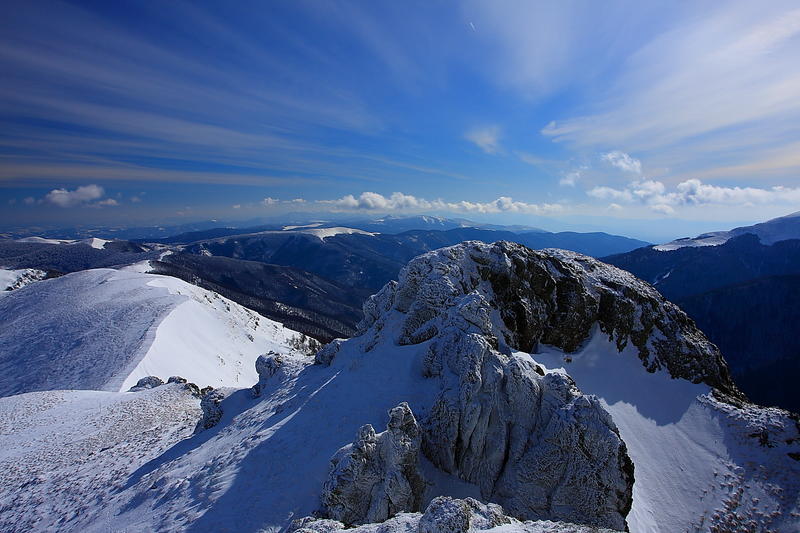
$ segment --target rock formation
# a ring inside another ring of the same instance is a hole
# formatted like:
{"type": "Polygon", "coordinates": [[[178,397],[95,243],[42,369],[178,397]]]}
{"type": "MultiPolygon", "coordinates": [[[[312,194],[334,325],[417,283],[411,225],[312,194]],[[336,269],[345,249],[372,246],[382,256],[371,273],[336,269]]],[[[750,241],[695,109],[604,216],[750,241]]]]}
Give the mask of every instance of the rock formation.
{"type": "Polygon", "coordinates": [[[355,441],[338,452],[332,460],[329,478],[323,487],[322,502],[326,516],[348,525],[383,521],[401,512],[419,510],[425,484],[419,471],[420,429],[409,406],[404,402],[389,411],[389,420],[386,431],[376,434],[371,425],[362,426],[355,441]]]}

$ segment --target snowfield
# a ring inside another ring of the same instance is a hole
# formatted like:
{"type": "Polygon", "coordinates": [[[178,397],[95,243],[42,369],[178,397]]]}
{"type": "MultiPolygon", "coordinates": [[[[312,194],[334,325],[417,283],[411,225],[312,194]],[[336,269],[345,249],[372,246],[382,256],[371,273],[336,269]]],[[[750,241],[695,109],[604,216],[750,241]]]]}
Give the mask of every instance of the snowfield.
{"type": "Polygon", "coordinates": [[[105,522],[107,531],[146,531],[137,527],[134,518],[127,525],[118,525],[105,503],[128,484],[138,470],[160,457],[178,442],[191,436],[200,414],[199,401],[178,383],[136,393],[115,393],[92,391],[53,391],[29,393],[0,399],[0,530],[7,532],[38,531],[81,531],[76,523],[83,519],[105,522]]]}
{"type": "Polygon", "coordinates": [[[216,294],[171,277],[107,269],[97,269],[73,273],[59,278],[43,281],[6,293],[0,300],[0,362],[0,396],[43,390],[76,389],[111,391],[126,391],[142,377],[155,374],[165,380],[172,375],[179,375],[201,386],[248,386],[257,379],[253,363],[259,354],[272,350],[293,351],[302,346],[305,337],[216,294]]]}

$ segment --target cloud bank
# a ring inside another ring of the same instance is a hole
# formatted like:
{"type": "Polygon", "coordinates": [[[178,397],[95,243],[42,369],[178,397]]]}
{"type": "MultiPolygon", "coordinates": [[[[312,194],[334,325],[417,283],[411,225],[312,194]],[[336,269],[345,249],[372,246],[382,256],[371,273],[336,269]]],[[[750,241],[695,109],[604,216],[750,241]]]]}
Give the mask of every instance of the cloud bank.
{"type": "Polygon", "coordinates": [[[667,215],[674,213],[676,207],[713,205],[734,206],[745,206],[776,204],[800,204],[800,188],[777,186],[769,188],[741,187],[726,187],[706,184],[697,179],[689,179],[678,184],[673,190],[669,190],[663,182],[649,179],[644,179],[630,182],[623,189],[601,186],[590,189],[587,194],[595,198],[614,201],[614,206],[620,203],[645,205],[655,212],[667,215]]]}

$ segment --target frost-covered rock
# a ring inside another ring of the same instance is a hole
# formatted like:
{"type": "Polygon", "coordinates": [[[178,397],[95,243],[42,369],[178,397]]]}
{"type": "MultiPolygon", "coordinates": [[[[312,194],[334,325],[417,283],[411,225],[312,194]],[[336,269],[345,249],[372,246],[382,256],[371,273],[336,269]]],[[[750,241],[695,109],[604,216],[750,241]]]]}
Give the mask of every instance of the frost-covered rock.
{"type": "Polygon", "coordinates": [[[334,339],[316,352],[314,360],[315,364],[329,366],[335,357],[339,350],[341,345],[344,341],[344,339],[334,339]]]}
{"type": "Polygon", "coordinates": [[[138,382],[134,386],[129,389],[129,392],[135,392],[156,387],[164,384],[164,381],[160,378],[156,376],[147,376],[138,380],[138,382]]]}
{"type": "Polygon", "coordinates": [[[374,338],[381,335],[387,313],[381,314],[375,310],[394,310],[403,313],[403,326],[397,340],[401,344],[415,344],[432,338],[456,318],[463,330],[477,332],[495,342],[502,353],[514,350],[532,353],[540,343],[557,347],[567,352],[574,352],[587,340],[596,325],[615,342],[621,351],[628,343],[636,346],[641,360],[649,372],[664,368],[674,377],[707,384],[729,395],[741,397],[718,350],[680,309],[666,300],[652,287],[629,273],[586,256],[562,250],[535,251],[518,244],[503,241],[492,244],[470,242],[434,251],[414,259],[401,272],[398,286],[388,285],[365,304],[365,317],[359,330],[374,338]]]}
{"type": "Polygon", "coordinates": [[[614,530],[579,525],[563,522],[541,521],[519,521],[505,514],[501,506],[493,504],[484,504],[472,498],[458,499],[447,497],[438,497],[431,501],[423,513],[402,513],[383,522],[366,524],[351,528],[347,528],[339,521],[309,517],[295,520],[286,533],[367,533],[464,533],[482,531],[491,531],[507,533],[614,533],[614,530]]]}
{"type": "Polygon", "coordinates": [[[321,497],[324,511],[328,517],[348,525],[383,521],[400,512],[420,510],[424,482],[419,470],[420,428],[408,404],[402,403],[389,411],[389,420],[386,431],[376,434],[371,425],[362,426],[355,441],[342,449],[331,459],[331,470],[321,497]]]}
{"type": "Polygon", "coordinates": [[[478,486],[484,499],[499,502],[514,516],[526,519],[553,518],[625,530],[632,499],[633,466],[615,423],[596,398],[583,395],[567,374],[547,374],[529,359],[513,356],[510,349],[530,348],[544,338],[576,349],[598,319],[590,284],[550,256],[507,243],[466,243],[418,257],[402,271],[399,284],[380,292],[364,308],[389,310],[369,325],[371,312],[366,312],[365,348],[384,335],[382,321],[393,312],[400,324],[396,341],[402,345],[428,343],[422,366],[423,376],[438,379],[440,392],[423,422],[423,453],[437,468],[478,486]]]}
{"type": "Polygon", "coordinates": [[[214,389],[203,393],[200,404],[203,414],[201,420],[197,422],[196,433],[215,426],[219,421],[223,414],[223,410],[221,404],[225,397],[225,391],[220,389],[214,389]]]}
{"type": "Polygon", "coordinates": [[[437,497],[427,507],[419,522],[418,533],[465,533],[476,530],[486,530],[498,526],[512,523],[512,519],[504,514],[502,507],[495,504],[484,504],[471,498],[461,500],[448,497],[437,497]]]}

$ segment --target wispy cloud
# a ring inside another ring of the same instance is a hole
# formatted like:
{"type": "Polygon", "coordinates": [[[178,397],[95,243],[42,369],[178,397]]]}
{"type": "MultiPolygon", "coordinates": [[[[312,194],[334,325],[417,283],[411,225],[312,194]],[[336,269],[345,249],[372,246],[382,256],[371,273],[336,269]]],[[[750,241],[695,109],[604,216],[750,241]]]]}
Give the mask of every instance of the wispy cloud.
{"type": "Polygon", "coordinates": [[[601,158],[613,166],[623,171],[635,174],[641,174],[642,170],[641,162],[623,151],[613,151],[602,154],[601,158]]]}
{"type": "Polygon", "coordinates": [[[500,141],[501,131],[500,126],[485,126],[471,129],[466,132],[464,137],[477,146],[487,154],[497,154],[501,149],[500,141]]]}
{"type": "Polygon", "coordinates": [[[620,146],[647,153],[655,163],[682,158],[693,162],[694,170],[718,166],[721,157],[741,160],[744,167],[765,142],[775,148],[796,140],[796,125],[800,119],[800,71],[797,60],[800,48],[800,10],[785,1],[759,6],[746,1],[702,6],[704,16],[694,16],[691,8],[681,14],[684,18],[650,40],[631,48],[605,92],[588,104],[589,111],[578,115],[558,117],[541,130],[544,135],[578,148],[620,146]]]}

